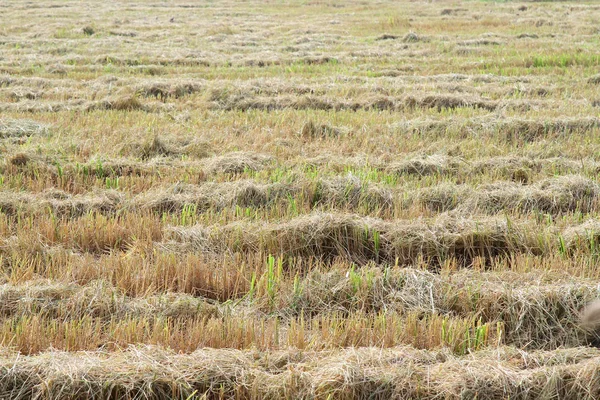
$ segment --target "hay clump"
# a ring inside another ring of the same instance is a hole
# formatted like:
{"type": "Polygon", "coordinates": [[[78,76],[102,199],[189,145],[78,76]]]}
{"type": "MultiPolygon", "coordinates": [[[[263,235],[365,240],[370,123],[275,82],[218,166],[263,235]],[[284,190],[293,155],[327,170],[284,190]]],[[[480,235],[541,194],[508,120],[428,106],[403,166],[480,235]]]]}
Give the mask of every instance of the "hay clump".
{"type": "Polygon", "coordinates": [[[196,212],[201,212],[212,207],[219,209],[224,207],[224,201],[219,195],[211,196],[210,190],[206,190],[206,185],[199,187],[198,186],[179,183],[169,188],[162,188],[153,190],[140,194],[133,199],[131,203],[132,207],[143,210],[150,210],[155,213],[161,214],[166,213],[179,213],[187,206],[193,206],[196,212]]]}
{"type": "Polygon", "coordinates": [[[72,295],[76,290],[76,285],[70,284],[64,284],[53,282],[46,280],[32,280],[23,285],[16,286],[9,284],[4,284],[0,286],[0,314],[6,317],[14,315],[27,315],[43,309],[47,315],[58,315],[51,305],[57,305],[62,300],[72,295]]]}
{"type": "Polygon", "coordinates": [[[485,45],[483,46],[493,45],[495,46],[500,45],[500,42],[491,40],[489,39],[475,39],[471,40],[466,40],[459,43],[460,45],[467,46],[476,46],[485,45]]]}
{"type": "Polygon", "coordinates": [[[342,129],[331,126],[328,124],[321,124],[315,123],[312,119],[304,123],[300,131],[301,137],[305,139],[315,139],[319,138],[322,139],[339,137],[342,133],[342,129]]]}
{"type": "Polygon", "coordinates": [[[13,192],[3,191],[0,197],[0,212],[8,216],[15,216],[21,211],[30,209],[31,200],[33,196],[25,194],[17,193],[13,192]]]}
{"type": "Polygon", "coordinates": [[[537,186],[539,192],[534,192],[533,201],[537,208],[543,211],[551,213],[557,213],[569,211],[580,211],[586,213],[592,210],[597,200],[600,193],[600,187],[596,182],[579,175],[566,175],[543,180],[537,186]]]}
{"type": "Polygon", "coordinates": [[[305,57],[303,60],[304,63],[308,65],[320,65],[330,63],[336,64],[340,61],[339,60],[333,57],[327,56],[315,56],[311,57],[305,57]]]}
{"type": "Polygon", "coordinates": [[[500,176],[518,183],[524,184],[529,183],[534,173],[539,172],[544,164],[543,161],[525,157],[509,156],[502,156],[500,157],[494,157],[476,161],[471,165],[471,171],[477,173],[487,173],[500,176]]]}
{"type": "Polygon", "coordinates": [[[510,182],[500,182],[482,185],[458,207],[463,211],[470,212],[478,210],[488,214],[494,214],[504,210],[519,210],[525,213],[536,211],[556,215],[568,212],[578,211],[586,214],[595,208],[600,192],[600,186],[591,180],[577,175],[567,175],[546,179],[530,186],[525,186],[510,182]]]}
{"type": "Polygon", "coordinates": [[[32,120],[24,119],[14,120],[16,119],[4,119],[0,121],[0,139],[9,138],[17,138],[46,135],[49,131],[48,126],[32,120]]]}
{"type": "Polygon", "coordinates": [[[314,213],[285,222],[261,224],[257,223],[237,222],[222,226],[197,226],[189,228],[170,227],[167,236],[176,242],[189,245],[200,250],[219,253],[227,252],[275,254],[285,256],[315,258],[330,262],[339,259],[360,263],[371,261],[407,265],[415,263],[420,259],[427,260],[433,268],[445,260],[454,258],[467,265],[476,257],[488,259],[498,256],[521,252],[539,254],[542,250],[537,236],[515,223],[508,224],[506,220],[492,218],[477,220],[443,215],[431,221],[406,221],[388,222],[373,218],[363,218],[350,214],[314,213]]]}
{"type": "Polygon", "coordinates": [[[130,111],[148,111],[149,109],[144,105],[140,101],[137,96],[133,95],[124,96],[107,99],[96,103],[93,103],[87,107],[87,111],[100,110],[130,111]]]}
{"type": "Polygon", "coordinates": [[[394,203],[393,195],[391,191],[371,184],[364,183],[356,176],[349,173],[347,176],[330,179],[325,179],[318,182],[317,187],[312,197],[312,203],[315,204],[323,203],[341,207],[356,208],[364,206],[370,209],[389,209],[394,203]]]}
{"type": "Polygon", "coordinates": [[[116,288],[112,283],[105,280],[94,280],[83,286],[53,282],[49,280],[34,280],[21,285],[4,284],[0,286],[0,315],[7,317],[19,317],[38,313],[50,318],[57,318],[73,320],[90,317],[108,320],[117,317],[154,317],[181,318],[217,316],[218,312],[217,306],[208,302],[203,298],[180,293],[170,293],[141,297],[127,297],[123,291],[116,288]]]}
{"type": "Polygon", "coordinates": [[[212,148],[209,143],[200,139],[188,139],[180,138],[176,139],[155,135],[152,140],[141,143],[137,142],[129,143],[125,144],[121,149],[121,154],[133,155],[145,161],[158,157],[173,158],[178,158],[182,156],[187,156],[196,159],[207,158],[212,152],[212,148]]]}
{"type": "Polygon", "coordinates": [[[421,176],[434,175],[439,175],[455,171],[457,171],[459,167],[459,160],[455,158],[439,154],[432,155],[427,155],[419,156],[405,160],[392,163],[387,168],[388,172],[400,175],[417,175],[421,176]]]}
{"type": "Polygon", "coordinates": [[[128,96],[124,97],[117,98],[106,103],[106,109],[112,110],[123,111],[130,111],[143,110],[145,109],[143,105],[136,96],[128,96]]]}
{"type": "Polygon", "coordinates": [[[598,244],[600,240],[600,221],[594,219],[590,219],[578,225],[569,227],[563,231],[562,235],[567,251],[571,254],[578,252],[586,253],[598,251],[598,244]]]}
{"type": "Polygon", "coordinates": [[[449,183],[443,183],[438,185],[421,189],[413,196],[412,201],[423,205],[429,209],[438,212],[450,211],[458,207],[470,198],[473,194],[473,189],[465,185],[457,185],[449,183]]]}
{"type": "Polygon", "coordinates": [[[0,200],[0,210],[7,215],[16,215],[19,211],[23,211],[33,214],[44,214],[48,212],[57,217],[66,217],[73,218],[81,216],[92,211],[96,211],[105,214],[109,214],[117,210],[124,200],[122,193],[111,190],[96,190],[86,194],[78,195],[71,195],[63,191],[54,189],[49,189],[39,194],[34,194],[6,191],[2,193],[2,200],[0,200]]]}
{"type": "Polygon", "coordinates": [[[395,110],[399,107],[395,99],[388,96],[380,96],[374,96],[363,101],[350,104],[343,108],[349,108],[356,111],[360,109],[369,110],[377,110],[382,111],[391,110],[395,110]]]}
{"type": "Polygon", "coordinates": [[[122,308],[126,301],[124,294],[122,293],[109,282],[102,280],[97,280],[91,282],[75,291],[69,298],[63,299],[62,309],[60,309],[63,318],[67,316],[74,319],[90,316],[100,318],[109,318],[117,315],[122,314],[122,308]]]}
{"type": "Polygon", "coordinates": [[[449,308],[445,305],[442,281],[441,276],[432,272],[413,268],[390,268],[384,273],[379,266],[363,266],[354,273],[362,279],[367,278],[369,283],[357,285],[354,277],[350,276],[346,270],[336,270],[325,272],[318,270],[309,271],[302,283],[302,291],[289,297],[289,305],[291,314],[297,316],[303,312],[315,315],[336,310],[350,314],[354,312],[357,308],[368,313],[376,313],[383,310],[400,315],[416,314],[421,315],[429,314],[434,310],[443,310],[449,308]]]}
{"type": "Polygon", "coordinates": [[[496,124],[496,129],[505,136],[509,142],[521,142],[519,141],[530,142],[551,136],[561,136],[565,137],[577,133],[584,133],[600,126],[600,119],[593,117],[582,117],[580,118],[569,118],[540,121],[524,119],[515,119],[506,121],[496,124]]]}
{"type": "Polygon", "coordinates": [[[199,186],[179,183],[167,189],[161,188],[138,195],[132,200],[131,204],[135,209],[150,210],[156,213],[179,213],[186,207],[191,207],[196,212],[202,212],[210,209],[221,210],[227,207],[264,207],[277,201],[292,195],[297,192],[297,188],[279,183],[269,184],[259,184],[250,180],[241,180],[241,181],[218,183],[208,182],[199,186]]]}
{"type": "Polygon", "coordinates": [[[299,192],[299,188],[289,185],[280,183],[266,184],[257,184],[255,181],[246,180],[242,181],[234,182],[231,184],[234,186],[232,190],[220,189],[232,196],[227,199],[227,204],[234,206],[238,205],[241,207],[264,207],[286,198],[288,198],[299,192]]]}
{"type": "Polygon", "coordinates": [[[93,211],[103,214],[110,214],[116,211],[124,202],[124,197],[123,193],[113,190],[95,190],[86,194],[73,196],[65,193],[59,197],[55,191],[48,191],[43,194],[43,198],[39,200],[40,205],[51,209],[52,213],[57,216],[73,218],[80,217],[93,211]]]}
{"type": "MultiPolygon", "coordinates": [[[[489,111],[493,111],[497,109],[498,103],[494,101],[481,99],[447,95],[434,94],[426,96],[421,99],[416,101],[417,105],[424,108],[434,108],[440,111],[445,109],[468,108],[481,108],[489,111]]],[[[411,105],[411,100],[407,98],[407,104],[411,105]]]]}
{"type": "Polygon", "coordinates": [[[566,274],[552,273],[537,271],[529,273],[505,271],[484,272],[469,270],[463,270],[443,281],[441,290],[445,293],[443,306],[449,311],[462,315],[470,315],[474,307],[478,310],[478,314],[488,321],[501,321],[504,329],[504,343],[517,346],[521,348],[554,349],[560,346],[578,346],[586,343],[585,334],[581,327],[579,309],[596,296],[597,288],[591,280],[574,278],[566,274]]]}
{"type": "Polygon", "coordinates": [[[186,82],[168,83],[157,81],[137,87],[136,93],[144,97],[153,97],[162,101],[165,101],[170,98],[179,99],[198,92],[202,89],[202,85],[194,82],[186,82]]]}
{"type": "Polygon", "coordinates": [[[507,176],[514,171],[522,168],[529,169],[539,169],[540,166],[538,161],[528,157],[508,156],[501,156],[499,157],[493,157],[480,160],[473,163],[472,168],[473,172],[480,173],[484,173],[489,170],[500,171],[507,176]]]}
{"type": "Polygon", "coordinates": [[[208,160],[205,165],[207,172],[212,174],[219,173],[241,174],[246,170],[255,171],[259,171],[265,168],[269,164],[273,162],[273,158],[271,156],[263,154],[247,152],[234,152],[214,157],[208,160]]]}
{"type": "Polygon", "coordinates": [[[282,108],[290,108],[298,110],[304,110],[308,109],[313,110],[330,110],[336,108],[338,108],[334,102],[326,98],[308,95],[296,99],[292,99],[285,102],[285,106],[282,108]]]}
{"type": "Polygon", "coordinates": [[[189,318],[196,318],[200,317],[204,318],[217,317],[219,314],[217,305],[208,303],[205,298],[179,293],[167,293],[159,295],[132,299],[125,304],[126,308],[125,313],[130,315],[157,316],[182,319],[189,318]]]}
{"type": "MultiPolygon", "coordinates": [[[[457,135],[463,139],[477,132],[481,133],[483,138],[490,136],[502,138],[508,142],[532,142],[538,140],[556,137],[565,138],[573,134],[581,134],[600,127],[600,119],[593,117],[583,117],[561,118],[538,120],[522,118],[511,118],[499,120],[495,118],[486,117],[463,120],[454,119],[436,120],[427,119],[423,120],[416,120],[398,123],[398,127],[420,135],[429,136],[433,135],[437,136],[451,134],[457,135]]],[[[502,104],[494,101],[481,100],[476,98],[472,101],[458,96],[450,96],[448,101],[444,100],[446,96],[433,95],[422,107],[428,106],[444,108],[461,107],[479,107],[492,111],[502,104]]],[[[427,97],[420,99],[413,97],[405,97],[404,104],[408,107],[418,107],[427,97]]]]}
{"type": "Polygon", "coordinates": [[[166,157],[179,155],[179,153],[174,149],[170,147],[167,143],[162,140],[156,135],[152,141],[143,145],[139,151],[140,157],[142,160],[146,160],[156,156],[162,156],[166,157]]]}
{"type": "Polygon", "coordinates": [[[372,347],[339,349],[330,351],[267,350],[201,349],[189,354],[179,354],[158,346],[143,346],[137,345],[120,351],[66,352],[52,350],[36,355],[19,355],[7,350],[0,356],[0,366],[6,371],[0,382],[4,394],[9,398],[24,398],[23,391],[35,398],[61,398],[67,393],[76,393],[87,398],[142,398],[190,398],[199,394],[207,398],[236,398],[242,400],[261,398],[323,398],[332,397],[350,399],[371,397],[404,399],[475,398],[498,399],[509,398],[595,398],[600,392],[597,381],[599,353],[596,349],[578,348],[528,352],[504,346],[458,357],[442,350],[428,351],[406,346],[384,349],[372,347]]]}

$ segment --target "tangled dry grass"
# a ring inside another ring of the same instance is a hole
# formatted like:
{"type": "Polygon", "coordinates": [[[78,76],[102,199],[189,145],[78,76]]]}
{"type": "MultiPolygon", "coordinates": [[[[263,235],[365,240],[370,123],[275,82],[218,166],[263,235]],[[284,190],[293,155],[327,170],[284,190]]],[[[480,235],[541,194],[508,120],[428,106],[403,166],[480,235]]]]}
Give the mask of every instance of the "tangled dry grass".
{"type": "Polygon", "coordinates": [[[336,398],[347,399],[370,397],[379,399],[446,398],[482,396],[486,398],[532,398],[549,397],[593,399],[586,388],[598,372],[598,350],[576,348],[566,351],[526,353],[511,347],[501,347],[493,352],[483,351],[474,356],[458,357],[443,351],[424,351],[405,346],[384,350],[373,348],[349,349],[325,352],[276,351],[268,355],[262,352],[219,349],[203,349],[185,356],[151,346],[137,346],[118,353],[88,352],[73,353],[53,351],[44,356],[25,356],[16,368],[12,365],[11,354],[4,354],[1,362],[10,372],[0,381],[3,392],[16,399],[30,398],[22,394],[22,388],[37,397],[58,398],[79,392],[94,393],[99,398],[188,398],[196,396],[207,398],[274,399],[285,397],[291,386],[299,398],[319,398],[333,394],[336,398]],[[389,368],[400,363],[403,368],[389,368]],[[415,383],[429,381],[427,386],[415,383]]]}
{"type": "Polygon", "coordinates": [[[494,2],[485,1],[277,2],[66,2],[6,0],[0,10],[0,398],[15,399],[485,399],[600,399],[599,351],[600,153],[598,22],[600,8],[594,1],[494,2]]]}

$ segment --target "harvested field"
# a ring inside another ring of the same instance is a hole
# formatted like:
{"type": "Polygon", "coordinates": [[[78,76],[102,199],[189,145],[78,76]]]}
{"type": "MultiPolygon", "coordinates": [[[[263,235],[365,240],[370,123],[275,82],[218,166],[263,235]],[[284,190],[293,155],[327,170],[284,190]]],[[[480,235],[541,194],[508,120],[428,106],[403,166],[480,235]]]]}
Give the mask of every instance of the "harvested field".
{"type": "Polygon", "coordinates": [[[390,1],[230,1],[28,2],[6,0],[0,7],[0,399],[472,399],[600,399],[600,145],[599,4],[595,1],[390,1]]]}

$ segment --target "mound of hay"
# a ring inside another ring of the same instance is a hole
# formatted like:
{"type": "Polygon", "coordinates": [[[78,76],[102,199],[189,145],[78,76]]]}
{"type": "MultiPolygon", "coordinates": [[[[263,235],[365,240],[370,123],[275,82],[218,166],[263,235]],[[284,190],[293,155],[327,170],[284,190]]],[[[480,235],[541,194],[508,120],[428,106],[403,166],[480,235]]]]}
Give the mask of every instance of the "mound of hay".
{"type": "Polygon", "coordinates": [[[592,117],[586,117],[582,118],[571,118],[547,120],[541,121],[522,119],[514,119],[497,123],[497,131],[503,134],[508,141],[522,142],[531,142],[549,136],[557,135],[568,136],[577,133],[582,133],[600,126],[600,119],[592,117]]]}
{"type": "Polygon", "coordinates": [[[444,183],[430,187],[427,187],[420,190],[413,196],[412,201],[423,205],[429,209],[437,212],[441,212],[453,210],[458,207],[474,195],[473,189],[466,185],[459,185],[448,183],[444,183]]]}
{"type": "Polygon", "coordinates": [[[522,170],[533,170],[538,171],[541,167],[541,162],[532,158],[513,156],[502,156],[500,157],[494,157],[478,160],[472,164],[472,171],[478,173],[487,173],[491,171],[498,173],[504,176],[511,176],[515,171],[522,170]]]}
{"type": "Polygon", "coordinates": [[[301,136],[306,139],[310,139],[321,138],[321,139],[338,137],[343,133],[343,130],[339,128],[333,127],[327,124],[318,124],[310,120],[301,127],[300,133],[301,136]]]}
{"type": "Polygon", "coordinates": [[[162,82],[154,82],[142,85],[137,88],[136,93],[144,97],[153,97],[162,101],[165,101],[169,98],[173,98],[178,99],[200,91],[204,88],[202,85],[195,82],[180,82],[174,83],[162,82]]]}
{"type": "Polygon", "coordinates": [[[157,213],[179,213],[187,206],[193,206],[196,212],[202,212],[209,209],[220,210],[227,207],[263,207],[294,194],[297,190],[291,186],[278,183],[272,184],[259,184],[250,180],[241,180],[241,181],[218,183],[207,182],[199,186],[195,185],[177,184],[167,189],[159,189],[141,194],[132,200],[131,205],[135,208],[152,210],[157,213]]]}
{"type": "Polygon", "coordinates": [[[123,193],[113,190],[95,190],[90,193],[82,195],[76,195],[72,196],[65,193],[63,196],[57,197],[55,191],[51,191],[44,194],[45,200],[42,200],[43,208],[49,207],[54,215],[75,218],[87,214],[92,211],[98,212],[104,214],[109,214],[115,212],[124,202],[124,197],[123,193]]]}
{"type": "Polygon", "coordinates": [[[137,96],[122,96],[108,99],[92,104],[88,107],[88,111],[99,110],[105,110],[128,111],[148,111],[148,108],[141,103],[137,96]]]}
{"type": "Polygon", "coordinates": [[[432,155],[419,156],[406,160],[398,161],[391,164],[387,167],[388,173],[405,174],[425,176],[426,175],[436,175],[456,171],[459,167],[459,160],[455,158],[439,154],[432,155]]]}
{"type": "Polygon", "coordinates": [[[44,191],[40,194],[18,193],[6,191],[2,193],[2,200],[0,200],[0,211],[8,215],[14,215],[19,211],[25,211],[31,213],[44,213],[50,211],[54,216],[73,218],[81,216],[93,211],[108,214],[115,212],[124,202],[124,198],[122,193],[111,190],[96,190],[83,195],[71,195],[65,192],[54,189],[44,191]]]}
{"type": "Polygon", "coordinates": [[[363,183],[358,177],[350,174],[344,177],[338,177],[331,179],[325,179],[318,182],[317,187],[312,196],[312,200],[313,204],[327,204],[339,207],[357,208],[362,205],[370,209],[379,209],[390,208],[393,204],[393,196],[391,191],[372,184],[363,183]]]}
{"type": "Polygon", "coordinates": [[[587,336],[580,319],[580,310],[584,305],[597,297],[597,285],[591,280],[573,278],[567,274],[561,275],[557,273],[550,274],[539,271],[528,273],[504,271],[484,272],[468,270],[462,270],[447,280],[443,280],[441,290],[448,295],[440,308],[461,315],[469,315],[476,308],[480,317],[487,321],[501,321],[504,329],[504,343],[517,346],[521,348],[554,349],[559,346],[577,346],[587,344],[587,336]]]}
{"type": "Polygon", "coordinates": [[[595,219],[591,219],[583,223],[575,226],[569,227],[563,231],[562,236],[564,240],[566,248],[569,253],[582,252],[588,252],[590,251],[597,252],[600,239],[600,221],[595,219]]]}
{"type": "Polygon", "coordinates": [[[525,186],[509,182],[504,182],[482,185],[458,207],[463,211],[471,211],[477,210],[489,214],[494,214],[506,210],[519,210],[525,213],[536,211],[556,215],[567,212],[578,211],[587,213],[594,209],[600,194],[600,186],[592,180],[576,175],[567,175],[546,179],[530,186],[525,186]]]}
{"type": "MultiPolygon", "coordinates": [[[[424,108],[435,108],[439,111],[445,109],[468,108],[479,108],[491,111],[496,110],[498,106],[497,102],[490,100],[484,100],[479,98],[475,98],[456,96],[436,94],[432,94],[417,100],[417,105],[424,108]]],[[[407,99],[408,105],[413,100],[407,99]]]]}
{"type": "Polygon", "coordinates": [[[501,44],[500,42],[491,40],[489,39],[473,39],[471,40],[467,40],[460,42],[459,41],[459,45],[468,46],[481,46],[481,45],[485,46],[492,45],[496,46],[501,44]]]}
{"type": "Polygon", "coordinates": [[[209,156],[211,152],[211,146],[206,142],[197,139],[187,140],[184,139],[172,140],[155,136],[151,141],[141,144],[134,143],[123,149],[126,152],[132,153],[139,157],[143,160],[147,160],[156,157],[178,157],[185,155],[194,158],[205,158],[209,156]]]}
{"type": "Polygon", "coordinates": [[[259,171],[265,168],[269,164],[273,162],[273,158],[269,155],[247,152],[234,152],[214,157],[206,161],[206,171],[211,174],[220,173],[240,174],[246,170],[255,171],[259,171]]]}
{"type": "Polygon", "coordinates": [[[15,120],[13,119],[2,119],[0,122],[0,139],[7,138],[17,138],[35,136],[44,135],[49,132],[48,126],[32,120],[24,119],[15,120]]]}
{"type": "Polygon", "coordinates": [[[189,244],[199,250],[222,253],[228,251],[244,253],[257,253],[314,258],[330,261],[339,258],[359,263],[371,261],[403,265],[411,265],[424,258],[434,267],[444,260],[454,258],[468,264],[476,257],[487,259],[501,255],[523,252],[540,253],[542,250],[536,236],[516,224],[507,224],[506,220],[491,218],[480,220],[441,216],[431,221],[409,221],[387,222],[373,218],[364,218],[349,214],[315,213],[284,222],[263,224],[242,222],[221,226],[181,228],[177,227],[170,228],[169,237],[177,242],[189,244]]]}
{"type": "Polygon", "coordinates": [[[350,399],[367,398],[374,394],[383,399],[404,399],[477,398],[492,399],[515,398],[597,398],[600,393],[596,378],[600,372],[600,353],[597,349],[577,348],[529,352],[509,347],[500,347],[459,357],[442,350],[434,351],[419,350],[409,346],[400,346],[388,349],[370,347],[341,349],[330,351],[271,350],[263,353],[253,350],[217,349],[206,348],[187,354],[179,354],[158,346],[132,346],[122,351],[66,352],[52,350],[40,354],[25,356],[7,350],[0,358],[0,367],[7,372],[0,378],[0,384],[7,398],[24,399],[23,392],[34,398],[57,398],[74,393],[89,398],[137,398],[151,394],[151,398],[191,398],[198,395],[207,398],[225,397],[246,400],[260,398],[335,398],[350,399]]]}

